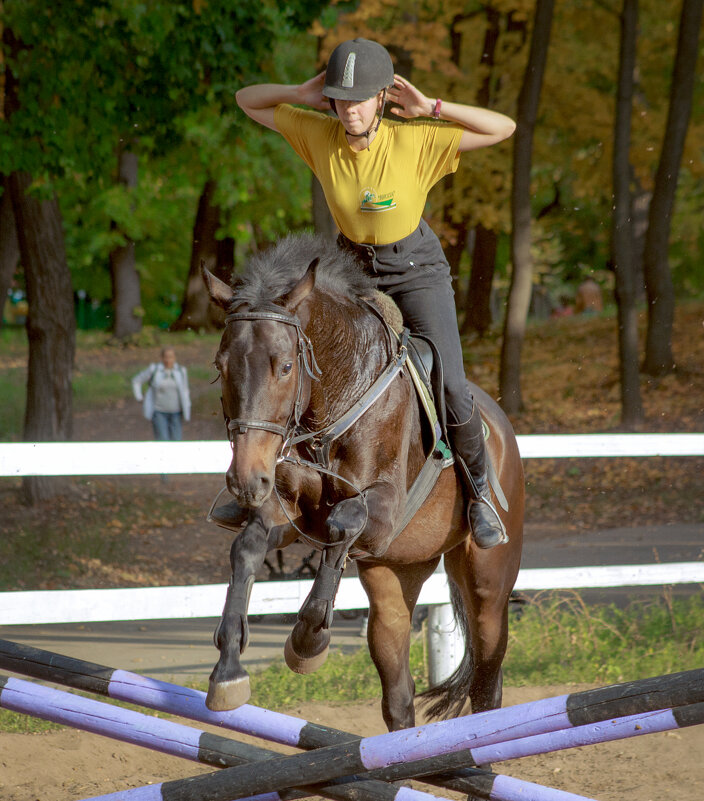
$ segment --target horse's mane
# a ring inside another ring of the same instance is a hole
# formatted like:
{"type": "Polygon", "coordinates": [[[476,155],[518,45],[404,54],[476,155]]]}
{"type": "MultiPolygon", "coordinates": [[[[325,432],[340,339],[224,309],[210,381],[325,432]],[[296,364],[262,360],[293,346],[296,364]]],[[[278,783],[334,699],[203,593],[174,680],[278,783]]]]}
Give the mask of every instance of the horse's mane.
{"type": "Polygon", "coordinates": [[[254,308],[270,306],[292,289],[303,276],[313,260],[317,257],[319,261],[316,271],[316,287],[348,299],[355,303],[372,296],[375,291],[370,278],[365,274],[359,261],[354,254],[344,251],[328,238],[320,235],[304,234],[290,234],[268,249],[252,256],[241,275],[237,276],[233,282],[233,306],[245,303],[254,308]]]}

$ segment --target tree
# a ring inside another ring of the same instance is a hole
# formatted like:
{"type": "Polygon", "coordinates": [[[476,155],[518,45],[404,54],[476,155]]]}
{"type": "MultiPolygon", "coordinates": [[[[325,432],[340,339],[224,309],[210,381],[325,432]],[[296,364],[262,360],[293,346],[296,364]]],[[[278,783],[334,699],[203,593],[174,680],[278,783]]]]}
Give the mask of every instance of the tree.
{"type": "Polygon", "coordinates": [[[537,0],[529,54],[518,102],[517,117],[517,128],[514,139],[513,185],[511,203],[513,225],[511,239],[512,273],[502,342],[499,387],[500,402],[506,413],[517,414],[523,407],[520,379],[520,361],[532,286],[531,227],[531,172],[533,137],[552,26],[554,0],[537,0]]]}
{"type": "Polygon", "coordinates": [[[207,293],[203,291],[203,281],[201,271],[201,264],[228,284],[231,278],[233,263],[223,263],[223,253],[216,236],[221,226],[221,211],[215,200],[217,185],[216,180],[210,179],[206,183],[200,197],[194,224],[190,266],[183,298],[181,314],[172,326],[172,330],[203,329],[214,330],[222,325],[222,314],[215,311],[207,293]]]}
{"type": "MultiPolygon", "coordinates": [[[[114,316],[113,323],[113,336],[119,340],[124,340],[141,331],[142,323],[140,285],[139,275],[136,268],[135,242],[127,232],[120,231],[118,224],[114,219],[111,224],[112,229],[120,234],[122,241],[113,248],[109,256],[111,278],[114,316]]],[[[138,155],[129,148],[120,148],[118,156],[118,183],[125,188],[128,193],[136,189],[138,178],[138,155]]]]}
{"type": "Polygon", "coordinates": [[[649,211],[643,263],[648,306],[648,320],[643,370],[652,375],[663,375],[674,368],[672,349],[672,329],[674,317],[674,292],[669,262],[669,248],[672,216],[679,173],[690,116],[702,17],[703,0],[683,0],[675,62],[671,83],[668,116],[649,211]]]}
{"type": "Polygon", "coordinates": [[[635,275],[633,249],[630,149],[632,104],[634,85],[638,15],[638,0],[624,0],[620,18],[621,32],[620,59],[616,111],[614,121],[612,246],[612,262],[615,275],[615,290],[618,307],[619,366],[621,383],[622,425],[629,430],[635,428],[644,420],[639,381],[638,337],[635,275]]]}
{"type": "MultiPolygon", "coordinates": [[[[464,313],[462,333],[475,332],[482,337],[489,329],[492,323],[491,296],[495,268],[499,232],[496,227],[489,227],[479,221],[473,229],[471,256],[471,266],[466,295],[463,303],[464,313]]],[[[492,89],[499,45],[501,40],[501,28],[502,16],[497,9],[489,5],[484,8],[487,21],[480,59],[480,70],[484,76],[477,90],[476,104],[483,107],[492,107],[492,89]]],[[[523,19],[515,24],[508,13],[505,20],[506,28],[518,28],[525,37],[526,25],[523,19]]],[[[523,47],[524,42],[521,38],[519,47],[523,47]]]]}
{"type": "MultiPolygon", "coordinates": [[[[66,260],[60,212],[55,194],[50,192],[46,198],[39,196],[28,171],[16,168],[4,182],[12,202],[20,257],[24,270],[29,310],[26,325],[29,348],[26,402],[23,437],[26,442],[68,440],[72,431],[72,375],[75,350],[75,321],[71,280],[66,260]]],[[[4,116],[8,120],[21,111],[17,79],[13,68],[24,47],[9,27],[3,30],[3,42],[10,56],[5,68],[4,116]]],[[[51,497],[57,490],[56,479],[45,477],[27,477],[22,481],[26,501],[33,504],[51,497]]]]}

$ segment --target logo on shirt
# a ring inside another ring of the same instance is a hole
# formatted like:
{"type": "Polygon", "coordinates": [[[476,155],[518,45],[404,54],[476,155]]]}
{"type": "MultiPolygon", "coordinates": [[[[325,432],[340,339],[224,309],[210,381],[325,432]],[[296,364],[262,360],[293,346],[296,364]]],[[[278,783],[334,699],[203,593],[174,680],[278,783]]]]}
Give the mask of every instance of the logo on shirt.
{"type": "Polygon", "coordinates": [[[382,212],[394,209],[397,205],[394,196],[393,192],[387,193],[382,195],[378,195],[373,188],[365,188],[360,195],[360,210],[363,212],[382,212]]]}

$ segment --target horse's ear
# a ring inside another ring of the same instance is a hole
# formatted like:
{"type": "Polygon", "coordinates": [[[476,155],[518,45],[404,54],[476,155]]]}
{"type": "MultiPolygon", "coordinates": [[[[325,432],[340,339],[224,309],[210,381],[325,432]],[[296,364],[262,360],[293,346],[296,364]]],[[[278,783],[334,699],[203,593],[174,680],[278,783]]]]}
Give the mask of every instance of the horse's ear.
{"type": "Polygon", "coordinates": [[[210,297],[215,304],[226,310],[231,304],[234,296],[231,287],[211,273],[205,266],[205,262],[201,260],[201,274],[204,282],[208,290],[210,297]]]}
{"type": "Polygon", "coordinates": [[[316,274],[316,270],[320,259],[317,256],[309,265],[305,274],[293,288],[287,294],[282,297],[285,307],[290,310],[294,309],[308,296],[315,286],[316,274]]]}

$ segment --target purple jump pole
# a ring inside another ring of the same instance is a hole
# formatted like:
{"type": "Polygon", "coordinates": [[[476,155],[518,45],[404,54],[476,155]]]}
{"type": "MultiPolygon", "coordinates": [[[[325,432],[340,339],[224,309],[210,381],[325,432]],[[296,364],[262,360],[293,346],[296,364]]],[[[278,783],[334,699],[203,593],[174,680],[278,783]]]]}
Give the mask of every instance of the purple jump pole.
{"type": "Polygon", "coordinates": [[[620,718],[561,731],[532,736],[499,744],[495,744],[470,749],[471,756],[477,765],[537,755],[570,748],[624,739],[645,734],[661,732],[704,723],[704,702],[693,705],[620,718]]]}

